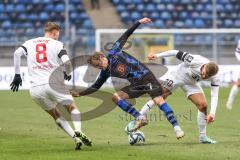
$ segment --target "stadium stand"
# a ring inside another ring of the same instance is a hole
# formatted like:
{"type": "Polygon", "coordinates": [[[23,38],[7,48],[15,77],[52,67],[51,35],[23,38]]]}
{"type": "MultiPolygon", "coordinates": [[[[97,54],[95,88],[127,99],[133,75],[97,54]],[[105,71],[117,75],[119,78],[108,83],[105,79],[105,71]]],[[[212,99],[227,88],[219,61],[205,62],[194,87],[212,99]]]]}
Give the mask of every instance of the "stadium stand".
{"type": "MultiPolygon", "coordinates": [[[[128,25],[133,23],[137,19],[144,16],[151,17],[154,21],[153,25],[147,26],[149,28],[212,28],[213,25],[212,22],[213,17],[212,12],[213,5],[211,0],[200,0],[202,1],[194,0],[141,0],[112,0],[112,2],[116,8],[116,12],[120,15],[122,22],[128,25]]],[[[240,2],[237,0],[222,0],[217,2],[216,6],[218,19],[217,24],[217,28],[238,28],[240,23],[239,15],[238,12],[240,8],[240,2]]]]}
{"type": "MultiPolygon", "coordinates": [[[[43,32],[42,28],[45,22],[50,20],[53,21],[57,21],[61,26],[64,32],[64,22],[65,18],[64,15],[65,7],[64,0],[0,0],[0,24],[1,28],[0,31],[0,44],[3,45],[11,44],[28,39],[32,37],[41,36],[43,32]]],[[[84,37],[88,37],[83,42],[87,45],[94,47],[93,38],[94,40],[94,27],[87,14],[81,0],[69,0],[70,4],[69,5],[69,10],[70,28],[74,26],[77,34],[84,37]]],[[[62,41],[65,38],[63,33],[61,37],[62,41]]]]}

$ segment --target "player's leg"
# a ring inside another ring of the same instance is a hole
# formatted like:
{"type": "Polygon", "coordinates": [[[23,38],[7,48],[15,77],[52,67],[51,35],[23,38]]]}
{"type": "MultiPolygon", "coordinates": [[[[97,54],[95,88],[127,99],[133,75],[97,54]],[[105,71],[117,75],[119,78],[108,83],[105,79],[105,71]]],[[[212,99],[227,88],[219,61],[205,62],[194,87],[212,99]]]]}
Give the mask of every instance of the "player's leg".
{"type": "MultiPolygon", "coordinates": [[[[142,115],[147,115],[147,113],[151,111],[151,110],[155,105],[154,101],[152,99],[148,101],[142,108],[139,113],[142,115]]],[[[171,96],[171,92],[166,88],[163,88],[163,94],[162,96],[165,100],[170,94],[171,96]]]]}
{"type": "Polygon", "coordinates": [[[53,117],[57,125],[61,127],[70,137],[72,137],[74,136],[74,132],[67,121],[62,117],[60,115],[58,111],[55,107],[55,105],[53,101],[48,98],[48,94],[47,96],[45,89],[45,86],[37,86],[39,87],[34,87],[30,88],[30,94],[32,98],[39,106],[53,117]]]}
{"type": "Polygon", "coordinates": [[[128,93],[125,92],[128,92],[129,88],[130,87],[126,87],[121,90],[123,91],[119,91],[115,93],[114,94],[112,98],[113,102],[114,102],[124,111],[128,113],[134,117],[136,118],[141,114],[131,105],[133,104],[131,104],[127,101],[125,100],[131,98],[128,93]]]}
{"type": "Polygon", "coordinates": [[[64,106],[68,111],[71,115],[71,119],[75,130],[74,129],[75,135],[75,136],[80,138],[83,143],[88,146],[92,146],[92,141],[82,132],[81,127],[81,117],[80,112],[77,107],[75,103],[73,102],[70,104],[65,104],[64,106]]]}
{"type": "Polygon", "coordinates": [[[184,137],[184,133],[179,125],[177,120],[172,109],[163,98],[164,97],[159,96],[154,98],[153,99],[154,102],[158,107],[159,105],[159,109],[164,112],[165,115],[167,119],[171,124],[173,127],[176,134],[177,139],[179,139],[183,137],[184,137]]]}
{"type": "MultiPolygon", "coordinates": [[[[159,82],[162,86],[162,94],[161,96],[165,99],[170,95],[172,94],[174,90],[180,86],[181,86],[181,81],[177,76],[176,78],[174,72],[169,72],[164,75],[164,76],[160,78],[159,82]]],[[[153,100],[149,100],[142,108],[140,111],[140,114],[145,115],[155,106],[155,104],[153,100]]]]}
{"type": "Polygon", "coordinates": [[[240,75],[239,73],[239,77],[237,82],[233,84],[233,85],[230,92],[226,105],[226,106],[228,109],[232,109],[232,106],[235,98],[239,91],[240,85],[240,75]]]}
{"type": "Polygon", "coordinates": [[[176,134],[177,139],[179,139],[183,137],[184,135],[184,133],[180,127],[172,109],[167,102],[166,103],[163,96],[163,90],[161,85],[153,75],[148,78],[150,79],[148,79],[152,86],[148,93],[152,98],[154,102],[158,107],[159,105],[159,109],[164,112],[165,115],[167,119],[171,124],[173,127],[176,134]]]}
{"type": "Polygon", "coordinates": [[[78,108],[74,102],[73,98],[70,94],[69,90],[63,86],[60,87],[55,89],[57,90],[61,89],[61,93],[52,89],[52,88],[49,89],[51,94],[51,95],[55,97],[58,103],[58,106],[61,107],[65,107],[71,116],[71,118],[74,128],[74,133],[75,133],[74,137],[80,138],[81,140],[85,145],[90,146],[92,145],[92,141],[82,132],[81,127],[81,123],[80,112],[78,109],[78,108]]]}
{"type": "Polygon", "coordinates": [[[213,144],[217,142],[207,137],[206,133],[207,119],[207,102],[204,94],[203,91],[199,85],[183,85],[182,88],[186,94],[187,96],[198,109],[197,120],[199,131],[199,141],[202,143],[206,143],[213,144]]]}

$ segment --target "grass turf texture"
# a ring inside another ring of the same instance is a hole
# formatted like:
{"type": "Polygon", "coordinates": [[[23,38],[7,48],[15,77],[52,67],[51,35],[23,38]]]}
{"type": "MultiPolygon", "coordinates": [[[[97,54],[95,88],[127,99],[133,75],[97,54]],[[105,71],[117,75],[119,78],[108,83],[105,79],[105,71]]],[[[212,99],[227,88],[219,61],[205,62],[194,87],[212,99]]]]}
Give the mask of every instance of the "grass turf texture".
{"type": "MultiPolygon", "coordinates": [[[[239,159],[240,139],[240,120],[240,108],[236,105],[240,103],[240,99],[236,100],[233,110],[231,112],[225,108],[225,103],[230,89],[220,89],[219,104],[217,112],[216,122],[208,127],[208,134],[211,138],[216,139],[219,143],[214,145],[202,144],[198,144],[198,132],[196,118],[197,109],[190,102],[186,100],[183,93],[179,90],[173,95],[169,97],[167,101],[173,108],[186,135],[183,140],[177,140],[172,128],[162,115],[159,115],[159,111],[156,107],[151,113],[150,124],[142,129],[146,137],[146,141],[145,145],[139,146],[130,146],[127,140],[127,136],[124,132],[124,128],[129,119],[118,107],[108,114],[89,121],[82,122],[83,131],[94,141],[93,147],[85,147],[80,151],[75,151],[73,142],[65,133],[56,126],[52,118],[31,100],[28,91],[21,91],[17,93],[13,93],[9,91],[1,91],[0,94],[1,99],[0,116],[0,160],[43,160],[50,159],[67,160],[86,159],[90,160],[101,159],[122,159],[126,160],[131,159],[157,159],[188,160],[217,159],[239,159]]],[[[81,112],[87,111],[95,107],[100,101],[87,97],[82,97],[76,100],[81,112]]],[[[140,109],[143,104],[149,99],[147,98],[141,98],[137,100],[137,108],[140,109]]],[[[208,98],[210,90],[205,90],[208,98]]]]}

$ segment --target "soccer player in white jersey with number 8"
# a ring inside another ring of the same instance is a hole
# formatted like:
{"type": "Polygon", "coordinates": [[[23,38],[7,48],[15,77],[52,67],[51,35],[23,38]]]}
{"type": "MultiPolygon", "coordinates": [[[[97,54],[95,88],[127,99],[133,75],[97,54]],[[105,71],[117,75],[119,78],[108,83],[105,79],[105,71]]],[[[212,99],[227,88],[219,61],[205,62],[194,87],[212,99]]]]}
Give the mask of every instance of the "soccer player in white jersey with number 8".
{"type": "MultiPolygon", "coordinates": [[[[174,56],[178,59],[184,61],[177,66],[173,71],[168,72],[159,79],[162,81],[164,89],[163,90],[163,94],[165,98],[175,91],[175,89],[179,87],[184,91],[186,95],[198,109],[197,119],[200,135],[198,140],[202,143],[206,143],[213,144],[217,142],[211,139],[206,136],[206,128],[207,122],[210,123],[214,121],[218,100],[219,83],[220,81],[217,73],[219,69],[217,64],[208,60],[208,59],[199,55],[194,55],[184,52],[177,50],[172,50],[164,52],[155,54],[150,54],[148,57],[149,60],[154,60],[159,57],[163,57],[174,56]],[[207,102],[203,91],[201,87],[198,82],[202,80],[207,80],[211,82],[211,108],[210,113],[207,117],[207,102]]],[[[143,115],[150,111],[154,104],[150,99],[144,106],[140,112],[143,115]]]]}
{"type": "Polygon", "coordinates": [[[22,85],[22,81],[20,73],[20,64],[21,56],[24,55],[27,57],[28,69],[30,80],[31,86],[30,90],[30,94],[35,102],[40,105],[43,109],[53,117],[57,125],[61,127],[68,135],[72,137],[76,145],[75,149],[79,150],[82,144],[81,141],[87,146],[91,146],[92,142],[87,136],[83,134],[81,130],[81,126],[80,113],[68,89],[63,85],[64,79],[69,81],[71,77],[70,73],[72,68],[69,58],[65,49],[62,43],[58,40],[60,33],[60,27],[57,23],[53,22],[46,22],[44,29],[45,37],[40,37],[33,39],[27,41],[15,51],[14,55],[14,59],[15,73],[14,79],[10,86],[13,91],[18,91],[19,85],[22,85]],[[57,108],[56,106],[65,107],[71,115],[71,119],[74,127],[74,131],[68,122],[68,121],[63,118],[57,108]],[[62,64],[65,67],[61,67],[62,64]]]}

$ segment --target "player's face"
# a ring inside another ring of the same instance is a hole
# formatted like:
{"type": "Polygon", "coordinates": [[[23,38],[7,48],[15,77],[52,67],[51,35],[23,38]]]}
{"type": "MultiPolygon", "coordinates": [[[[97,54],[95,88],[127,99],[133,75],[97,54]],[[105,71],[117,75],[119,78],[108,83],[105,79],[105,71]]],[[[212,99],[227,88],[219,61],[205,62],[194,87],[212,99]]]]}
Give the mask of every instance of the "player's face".
{"type": "Polygon", "coordinates": [[[100,57],[100,60],[98,64],[94,66],[96,67],[96,68],[105,70],[106,68],[107,70],[108,65],[108,61],[106,57],[102,57],[101,59],[100,57]]]}
{"type": "Polygon", "coordinates": [[[60,31],[58,30],[53,30],[52,33],[52,38],[56,40],[58,40],[60,33],[60,31]]]}
{"type": "Polygon", "coordinates": [[[201,69],[201,78],[203,79],[207,79],[211,77],[208,75],[207,69],[207,65],[203,65],[201,69]]]}

